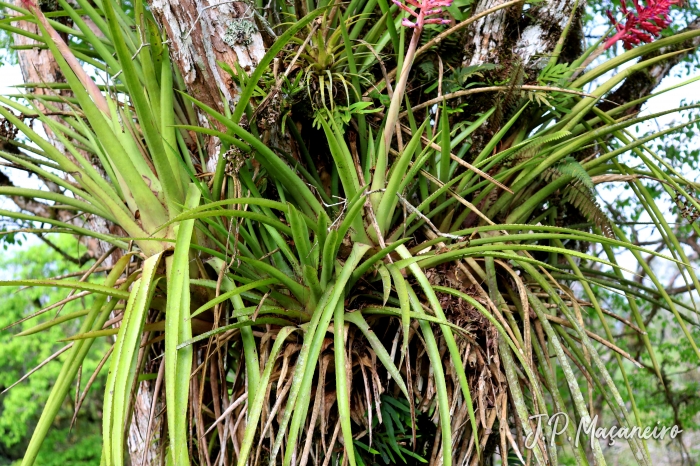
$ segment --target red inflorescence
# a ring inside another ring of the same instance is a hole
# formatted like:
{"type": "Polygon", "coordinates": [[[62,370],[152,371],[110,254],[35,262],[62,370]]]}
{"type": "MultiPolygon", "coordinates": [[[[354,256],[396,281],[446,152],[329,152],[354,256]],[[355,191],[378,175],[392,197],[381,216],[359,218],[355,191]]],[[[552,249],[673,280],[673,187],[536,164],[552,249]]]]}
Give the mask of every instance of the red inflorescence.
{"type": "Polygon", "coordinates": [[[629,9],[625,0],[621,0],[621,11],[625,17],[620,21],[616,21],[611,12],[607,10],[607,15],[617,31],[614,35],[605,42],[605,49],[609,48],[617,42],[621,40],[626,49],[631,49],[632,47],[641,43],[648,43],[653,41],[654,37],[658,37],[661,31],[670,25],[668,14],[672,5],[680,5],[683,0],[646,0],[646,6],[642,6],[638,0],[633,0],[636,12],[629,9]]]}
{"type": "Polygon", "coordinates": [[[416,28],[421,30],[425,24],[449,24],[448,20],[441,18],[428,18],[431,16],[440,15],[443,11],[443,7],[449,7],[453,0],[405,0],[408,5],[413,6],[415,9],[410,8],[399,0],[392,0],[398,7],[415,17],[415,22],[409,20],[405,18],[401,21],[403,26],[411,28],[416,28]]]}

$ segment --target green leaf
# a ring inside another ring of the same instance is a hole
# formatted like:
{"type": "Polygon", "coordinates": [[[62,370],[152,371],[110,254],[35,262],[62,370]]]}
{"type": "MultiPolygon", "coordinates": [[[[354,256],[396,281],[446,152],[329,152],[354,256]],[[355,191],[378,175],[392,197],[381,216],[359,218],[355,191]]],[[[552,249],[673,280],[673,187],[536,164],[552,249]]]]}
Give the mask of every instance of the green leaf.
{"type": "MultiPolygon", "coordinates": [[[[254,444],[254,440],[263,406],[266,390],[258,390],[254,399],[248,410],[247,425],[244,434],[240,452],[238,456],[238,466],[246,466],[251,449],[254,444]]],[[[279,352],[289,335],[299,329],[292,327],[284,327],[278,332],[272,349],[269,354],[267,362],[259,383],[262,388],[267,386],[279,352]]]]}
{"type": "Polygon", "coordinates": [[[247,81],[248,83],[241,92],[238,103],[230,119],[235,123],[239,123],[252,96],[262,76],[272,61],[294,36],[329,7],[327,6],[316,9],[297,21],[282,34],[268,50],[265,55],[259,62],[255,70],[247,81]]]}
{"type": "Polygon", "coordinates": [[[409,400],[409,394],[400,372],[393,362],[390,355],[374,332],[369,326],[360,312],[353,312],[344,314],[344,320],[357,326],[365,336],[385,368],[403,393],[409,400]]]}
{"type": "Polygon", "coordinates": [[[335,122],[331,119],[332,130],[325,118],[321,117],[319,119],[324,131],[329,145],[330,151],[340,178],[346,198],[353,198],[360,189],[356,168],[349,150],[342,136],[337,127],[335,122]]]}
{"type": "Polygon", "coordinates": [[[127,416],[133,388],[139,351],[143,329],[148,312],[151,298],[155,289],[154,284],[154,277],[162,255],[160,253],[150,257],[144,262],[141,277],[134,284],[123,315],[112,356],[105,391],[103,422],[103,460],[107,466],[123,464],[125,447],[124,440],[124,425],[128,421],[127,416]]]}
{"type": "Polygon", "coordinates": [[[39,286],[52,287],[67,288],[75,290],[88,291],[99,295],[110,296],[122,299],[126,299],[130,296],[129,292],[114,288],[110,286],[70,280],[53,280],[31,279],[25,280],[18,280],[0,281],[0,286],[39,286]]]}
{"type": "MultiPolygon", "coordinates": [[[[178,351],[178,345],[192,337],[190,318],[190,296],[189,283],[190,279],[189,262],[190,245],[194,226],[194,220],[185,220],[176,226],[177,237],[173,256],[166,257],[166,270],[168,294],[166,314],[165,349],[165,376],[166,398],[168,409],[168,426],[170,442],[169,457],[174,464],[185,466],[189,464],[189,457],[187,435],[188,418],[187,413],[190,375],[193,354],[191,346],[178,351]]],[[[188,188],[185,207],[191,209],[199,205],[200,191],[193,183],[188,188]]]]}
{"type": "Polygon", "coordinates": [[[385,305],[389,298],[391,291],[391,276],[389,272],[386,267],[381,263],[377,269],[377,270],[380,275],[382,280],[383,296],[383,300],[382,304],[385,305]]]}
{"type": "MultiPolygon", "coordinates": [[[[257,160],[287,188],[292,196],[300,203],[299,207],[308,214],[321,211],[322,207],[320,203],[307,186],[288,165],[258,138],[246,131],[229,119],[220,114],[213,109],[185,94],[181,95],[194,103],[205,112],[210,115],[229,129],[231,132],[251,146],[257,152],[258,156],[257,160]]],[[[262,69],[259,65],[258,69],[262,69]]]]}
{"type": "Polygon", "coordinates": [[[268,285],[280,283],[276,278],[269,278],[267,279],[259,280],[240,287],[236,287],[236,288],[220,295],[204,304],[191,314],[190,318],[193,318],[205,311],[210,309],[220,303],[232,298],[234,296],[239,295],[249,290],[261,287],[267,287],[268,285]]]}
{"type": "Polygon", "coordinates": [[[348,370],[346,362],[346,343],[344,319],[344,304],[341,299],[337,301],[334,313],[334,348],[335,364],[336,392],[338,411],[344,443],[345,455],[348,459],[351,466],[356,466],[355,459],[355,454],[353,444],[353,435],[350,415],[351,411],[350,404],[350,393],[347,385],[348,375],[348,370]]]}
{"type": "Polygon", "coordinates": [[[394,210],[399,202],[397,195],[399,187],[407,170],[414,153],[418,148],[425,128],[429,120],[427,118],[418,130],[413,136],[402,152],[392,166],[391,174],[384,193],[382,193],[380,202],[376,212],[377,220],[380,226],[382,233],[386,233],[390,225],[394,210]]]}

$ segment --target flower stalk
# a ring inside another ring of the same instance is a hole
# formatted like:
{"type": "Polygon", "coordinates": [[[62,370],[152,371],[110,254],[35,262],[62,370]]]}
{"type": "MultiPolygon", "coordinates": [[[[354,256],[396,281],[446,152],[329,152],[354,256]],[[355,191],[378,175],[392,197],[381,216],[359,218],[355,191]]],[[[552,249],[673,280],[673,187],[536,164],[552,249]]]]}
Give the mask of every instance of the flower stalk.
{"type": "MultiPolygon", "coordinates": [[[[443,8],[452,5],[452,0],[406,0],[409,6],[398,0],[392,0],[398,7],[413,17],[414,21],[404,18],[401,25],[414,30],[405,56],[401,73],[394,89],[387,115],[381,146],[378,155],[374,178],[372,184],[372,190],[376,191],[384,188],[386,172],[388,161],[388,154],[394,134],[400,108],[405,92],[409,74],[414,60],[422,31],[426,24],[449,24],[449,20],[435,16],[443,14],[443,8]]],[[[377,208],[381,199],[381,193],[372,194],[372,205],[377,208]]]]}

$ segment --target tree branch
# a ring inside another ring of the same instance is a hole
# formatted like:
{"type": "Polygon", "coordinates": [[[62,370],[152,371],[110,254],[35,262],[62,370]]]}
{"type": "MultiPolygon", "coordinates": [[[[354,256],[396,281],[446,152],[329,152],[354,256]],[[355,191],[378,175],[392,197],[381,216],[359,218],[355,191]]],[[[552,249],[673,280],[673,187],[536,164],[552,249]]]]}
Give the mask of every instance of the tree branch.
{"type": "MultiPolygon", "coordinates": [[[[27,211],[38,217],[63,220],[73,216],[74,214],[68,210],[56,209],[51,205],[37,201],[31,198],[20,196],[11,196],[12,201],[22,210],[27,211]]],[[[11,187],[15,186],[7,175],[0,171],[0,186],[4,186],[11,187]]]]}
{"type": "Polygon", "coordinates": [[[93,258],[88,252],[84,253],[81,257],[77,258],[72,256],[60,248],[46,237],[43,235],[37,235],[40,240],[41,240],[51,248],[57,252],[68,261],[79,266],[83,265],[93,258]]]}

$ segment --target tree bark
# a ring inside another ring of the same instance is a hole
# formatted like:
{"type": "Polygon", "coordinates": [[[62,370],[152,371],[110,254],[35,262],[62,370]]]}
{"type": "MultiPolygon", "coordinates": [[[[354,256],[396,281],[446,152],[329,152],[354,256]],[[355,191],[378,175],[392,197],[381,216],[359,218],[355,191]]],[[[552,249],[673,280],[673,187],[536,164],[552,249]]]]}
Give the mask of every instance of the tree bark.
{"type": "MultiPolygon", "coordinates": [[[[239,91],[230,74],[222,69],[217,62],[224,63],[234,70],[239,66],[246,72],[251,72],[265,53],[262,37],[255,26],[252,8],[241,2],[197,0],[156,0],[150,3],[155,16],[159,19],[171,46],[173,60],[180,70],[190,95],[221,112],[237,102],[239,91]]],[[[155,419],[151,427],[154,434],[146,445],[148,423],[154,398],[152,383],[145,381],[138,384],[132,419],[127,434],[127,443],[131,464],[135,466],[154,464],[158,457],[158,443],[159,421],[155,419]]],[[[18,51],[19,63],[25,83],[61,83],[65,81],[60,68],[49,50],[36,47],[18,51]]],[[[17,196],[13,201],[20,209],[29,211],[35,215],[66,220],[73,216],[73,212],[53,210],[50,205],[17,196]]],[[[95,231],[114,234],[118,228],[103,219],[90,216],[89,226],[95,231]]],[[[93,257],[100,257],[110,246],[100,241],[92,240],[87,244],[93,257]]],[[[37,24],[20,20],[16,26],[34,34],[41,34],[37,24]]],[[[60,151],[65,152],[65,148],[53,134],[48,126],[44,125],[46,136],[60,151]]],[[[13,37],[16,46],[30,46],[35,44],[34,40],[18,34],[13,37]]],[[[39,95],[56,94],[56,90],[36,88],[31,92],[39,95]]],[[[216,141],[209,141],[209,155],[218,154],[216,141]]],[[[121,255],[120,250],[106,261],[104,265],[111,265],[121,255]]],[[[11,178],[1,174],[0,184],[11,185],[11,178]]],[[[22,7],[22,0],[15,0],[15,4],[22,7]]],[[[200,118],[202,124],[207,124],[206,119],[200,118]]]]}
{"type": "Polygon", "coordinates": [[[514,53],[518,56],[523,64],[529,69],[538,71],[546,65],[570,19],[572,20],[568,40],[577,38],[571,32],[576,30],[579,20],[585,9],[585,1],[563,0],[546,0],[545,2],[536,6],[527,12],[527,16],[534,20],[524,28],[513,49],[514,53]],[[577,3],[577,9],[572,18],[571,14],[577,3]]]}
{"type": "MultiPolygon", "coordinates": [[[[499,54],[499,46],[503,45],[506,29],[507,9],[502,9],[480,19],[468,28],[467,39],[465,46],[465,55],[463,61],[465,66],[471,66],[480,65],[486,63],[503,63],[499,54]]],[[[483,0],[478,3],[474,12],[475,15],[507,2],[504,0],[483,0]]]]}
{"type": "MultiPolygon", "coordinates": [[[[524,65],[527,74],[532,78],[545,66],[570,18],[572,19],[572,26],[569,31],[568,41],[581,40],[577,31],[580,27],[580,17],[585,7],[585,0],[579,0],[576,13],[571,17],[573,9],[577,4],[576,0],[548,0],[528,10],[521,20],[521,6],[517,5],[497,11],[479,20],[468,28],[465,54],[463,62],[465,66],[473,66],[485,63],[505,64],[515,58],[524,65]]],[[[505,3],[505,0],[482,0],[477,5],[474,12],[476,14],[505,3]]]]}
{"type": "Polygon", "coordinates": [[[264,55],[265,50],[262,38],[255,25],[254,8],[242,2],[199,0],[153,0],[149,3],[154,14],[167,34],[173,57],[192,96],[222,113],[227,105],[237,102],[239,92],[231,76],[219,66],[217,62],[224,63],[235,71],[237,65],[247,72],[252,71],[264,55]]]}
{"type": "MultiPolygon", "coordinates": [[[[59,83],[64,82],[64,78],[59,66],[53,58],[50,50],[36,47],[17,51],[18,59],[23,78],[24,83],[59,83]]],[[[18,21],[15,26],[34,34],[41,35],[41,31],[36,24],[26,21],[18,21]]],[[[33,46],[38,44],[35,40],[15,33],[14,38],[14,42],[16,46],[33,46]]],[[[54,146],[63,152],[65,151],[63,144],[54,136],[48,125],[43,125],[44,130],[48,138],[54,146]]],[[[56,94],[57,92],[49,89],[35,88],[31,91],[37,95],[41,95],[56,94]]],[[[24,7],[22,0],[15,0],[14,4],[19,7],[24,7]]],[[[56,103],[57,107],[62,110],[71,110],[66,108],[61,103],[56,103]]],[[[40,102],[36,102],[38,106],[43,112],[44,108],[40,102]]]]}
{"type": "MultiPolygon", "coordinates": [[[[568,63],[579,56],[583,50],[581,17],[585,9],[585,0],[547,0],[527,11],[523,19],[518,19],[521,15],[516,6],[498,11],[469,25],[464,50],[465,54],[463,60],[464,67],[489,63],[504,64],[515,58],[523,64],[527,76],[532,80],[546,64],[554,51],[563,31],[571,19],[568,33],[559,63],[568,63]]],[[[676,55],[645,70],[639,71],[632,75],[600,105],[601,109],[608,110],[615,104],[620,105],[640,98],[651,93],[671,71],[677,65],[700,46],[700,36],[680,44],[664,48],[641,58],[643,60],[671,52],[690,49],[684,53],[676,55]]],[[[482,0],[476,5],[475,14],[505,3],[505,0],[482,0]]],[[[682,32],[700,29],[700,18],[696,18],[682,32]]],[[[629,109],[628,113],[638,112],[644,104],[639,104],[629,109]]]]}

